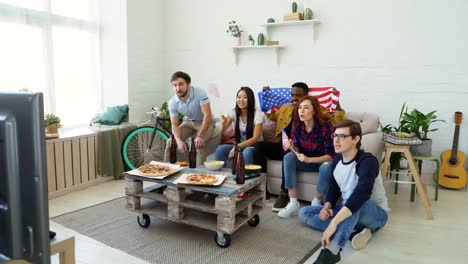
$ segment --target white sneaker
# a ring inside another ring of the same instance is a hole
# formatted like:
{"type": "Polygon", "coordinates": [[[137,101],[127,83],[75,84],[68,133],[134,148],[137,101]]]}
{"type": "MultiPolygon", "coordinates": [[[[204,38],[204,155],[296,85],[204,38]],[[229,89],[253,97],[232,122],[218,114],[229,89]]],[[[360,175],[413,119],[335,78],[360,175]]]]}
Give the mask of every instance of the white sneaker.
{"type": "Polygon", "coordinates": [[[278,213],[278,217],[283,218],[289,218],[292,216],[293,216],[297,215],[300,209],[300,205],[299,202],[295,202],[295,203],[290,201],[287,206],[280,211],[278,213]]]}
{"type": "Polygon", "coordinates": [[[368,228],[364,228],[364,229],[353,237],[351,241],[351,244],[354,249],[359,250],[365,247],[372,236],[372,233],[370,229],[368,228]]]}
{"type": "Polygon", "coordinates": [[[321,201],[319,200],[318,200],[315,196],[311,202],[311,206],[320,206],[321,205],[321,201]]]}

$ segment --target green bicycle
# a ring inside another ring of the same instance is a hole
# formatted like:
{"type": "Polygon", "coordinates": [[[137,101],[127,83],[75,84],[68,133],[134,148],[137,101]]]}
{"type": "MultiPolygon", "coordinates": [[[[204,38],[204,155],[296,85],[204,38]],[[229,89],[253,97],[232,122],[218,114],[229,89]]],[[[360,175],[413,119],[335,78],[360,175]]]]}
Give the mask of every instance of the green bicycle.
{"type": "Polygon", "coordinates": [[[167,118],[160,118],[161,111],[157,107],[152,107],[152,112],[147,112],[152,118],[143,124],[148,124],[153,120],[155,120],[153,127],[147,126],[137,128],[130,132],[125,138],[122,145],[122,157],[126,165],[132,170],[137,168],[144,164],[147,164],[151,161],[157,161],[164,162],[164,158],[167,140],[168,140],[172,133],[163,126],[162,122],[169,121],[171,120],[167,118]]]}

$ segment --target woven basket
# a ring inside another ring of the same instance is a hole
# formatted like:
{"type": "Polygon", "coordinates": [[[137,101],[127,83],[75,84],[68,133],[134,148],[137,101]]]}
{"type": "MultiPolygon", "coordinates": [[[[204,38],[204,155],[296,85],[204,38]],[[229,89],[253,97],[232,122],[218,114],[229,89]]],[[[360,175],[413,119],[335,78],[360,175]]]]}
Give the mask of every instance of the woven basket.
{"type": "Polygon", "coordinates": [[[422,140],[417,137],[413,135],[408,136],[402,133],[398,132],[393,132],[389,134],[385,133],[383,135],[383,140],[389,143],[397,145],[418,145],[422,144],[422,140]]]}
{"type": "Polygon", "coordinates": [[[46,133],[51,134],[57,134],[58,132],[58,128],[61,126],[58,124],[53,124],[46,127],[46,133]]]}

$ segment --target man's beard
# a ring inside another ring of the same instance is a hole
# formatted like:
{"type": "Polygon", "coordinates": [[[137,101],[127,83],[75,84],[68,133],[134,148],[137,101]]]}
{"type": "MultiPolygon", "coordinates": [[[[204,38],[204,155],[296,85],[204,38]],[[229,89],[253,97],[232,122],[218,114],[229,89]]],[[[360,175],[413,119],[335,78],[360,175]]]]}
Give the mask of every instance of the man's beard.
{"type": "Polygon", "coordinates": [[[188,91],[183,92],[185,93],[177,93],[178,97],[183,98],[186,96],[188,91]]]}

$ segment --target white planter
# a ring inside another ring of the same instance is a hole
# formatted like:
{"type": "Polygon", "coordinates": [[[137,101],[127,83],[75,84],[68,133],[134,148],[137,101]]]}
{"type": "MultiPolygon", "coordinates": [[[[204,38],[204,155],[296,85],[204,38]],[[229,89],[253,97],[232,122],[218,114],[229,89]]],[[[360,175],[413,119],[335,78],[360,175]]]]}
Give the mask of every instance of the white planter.
{"type": "Polygon", "coordinates": [[[235,45],[237,46],[241,46],[241,37],[235,37],[234,42],[235,45]]]}

